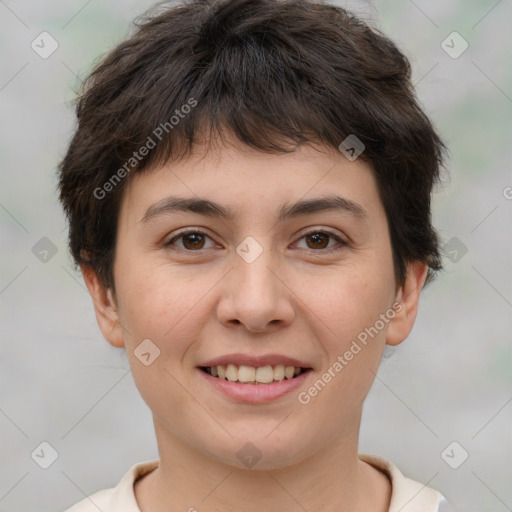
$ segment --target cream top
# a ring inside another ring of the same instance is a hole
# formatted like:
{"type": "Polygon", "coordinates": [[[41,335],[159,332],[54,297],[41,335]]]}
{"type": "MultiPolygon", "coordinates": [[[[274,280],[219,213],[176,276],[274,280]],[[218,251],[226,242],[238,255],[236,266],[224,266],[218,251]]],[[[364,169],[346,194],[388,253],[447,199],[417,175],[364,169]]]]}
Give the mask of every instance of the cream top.
{"type": "MultiPolygon", "coordinates": [[[[441,493],[418,482],[405,477],[393,463],[382,457],[373,455],[359,454],[359,458],[375,467],[386,474],[391,481],[392,491],[389,512],[454,512],[441,493]]],[[[158,466],[159,460],[139,462],[132,466],[115,487],[98,491],[75,504],[63,512],[98,512],[98,508],[103,512],[141,512],[135,498],[134,489],[135,481],[158,466]]]]}

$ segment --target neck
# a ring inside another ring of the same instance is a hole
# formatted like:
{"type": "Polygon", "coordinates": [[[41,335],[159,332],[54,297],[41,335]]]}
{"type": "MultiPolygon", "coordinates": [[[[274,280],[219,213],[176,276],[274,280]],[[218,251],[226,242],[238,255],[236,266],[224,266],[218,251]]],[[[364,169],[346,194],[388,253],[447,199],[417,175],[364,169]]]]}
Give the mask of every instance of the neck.
{"type": "Polygon", "coordinates": [[[245,512],[258,512],[262,510],[306,510],[310,512],[351,512],[372,510],[376,512],[384,512],[388,510],[391,489],[389,481],[385,475],[371,466],[359,460],[357,453],[357,433],[349,437],[341,436],[335,445],[319,451],[313,455],[287,467],[268,470],[242,469],[214,460],[173,436],[155,418],[155,424],[160,456],[160,463],[157,469],[135,483],[135,496],[142,512],[207,511],[235,512],[241,510],[245,512]]]}

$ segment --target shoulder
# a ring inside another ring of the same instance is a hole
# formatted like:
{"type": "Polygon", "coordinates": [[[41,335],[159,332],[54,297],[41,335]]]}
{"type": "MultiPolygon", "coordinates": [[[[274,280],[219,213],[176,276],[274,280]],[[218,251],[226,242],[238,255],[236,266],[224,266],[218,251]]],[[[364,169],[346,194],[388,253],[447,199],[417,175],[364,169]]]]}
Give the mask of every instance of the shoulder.
{"type": "Polygon", "coordinates": [[[438,491],[429,487],[424,484],[411,479],[404,476],[397,466],[390,461],[380,456],[365,454],[359,454],[359,459],[370,464],[386,474],[391,481],[392,491],[389,512],[442,512],[452,510],[444,507],[448,505],[442,494],[438,491]]]}
{"type": "Polygon", "coordinates": [[[139,462],[132,466],[125,474],[120,481],[115,487],[101,490],[86,497],[62,512],[98,512],[99,509],[103,512],[141,512],[136,501],[134,491],[134,482],[140,477],[156,468],[160,464],[158,460],[139,462]]]}
{"type": "Polygon", "coordinates": [[[76,503],[69,508],[63,512],[98,512],[98,508],[99,509],[106,512],[111,509],[108,508],[115,488],[111,488],[109,489],[104,489],[93,494],[89,496],[76,503]]]}

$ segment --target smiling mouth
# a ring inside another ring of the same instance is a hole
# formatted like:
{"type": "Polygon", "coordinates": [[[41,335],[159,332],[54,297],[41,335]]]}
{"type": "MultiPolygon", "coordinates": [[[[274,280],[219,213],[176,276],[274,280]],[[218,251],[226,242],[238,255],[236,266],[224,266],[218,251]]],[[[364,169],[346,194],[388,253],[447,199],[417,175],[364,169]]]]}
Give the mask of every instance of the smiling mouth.
{"type": "Polygon", "coordinates": [[[241,384],[264,385],[293,379],[306,372],[311,371],[311,368],[303,368],[292,366],[279,365],[256,367],[241,365],[227,364],[229,365],[219,365],[208,367],[199,367],[199,369],[213,377],[235,383],[241,384]]]}

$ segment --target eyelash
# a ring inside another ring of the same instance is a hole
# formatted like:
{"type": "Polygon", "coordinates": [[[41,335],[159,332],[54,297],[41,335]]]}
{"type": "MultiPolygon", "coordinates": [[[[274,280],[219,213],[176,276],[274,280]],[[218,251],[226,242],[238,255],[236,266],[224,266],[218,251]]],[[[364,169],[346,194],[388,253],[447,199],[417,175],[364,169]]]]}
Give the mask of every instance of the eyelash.
{"type": "MultiPolygon", "coordinates": [[[[305,249],[318,253],[329,254],[340,250],[349,245],[346,241],[342,240],[340,237],[329,231],[324,230],[314,229],[303,234],[299,240],[299,241],[308,236],[314,234],[324,234],[334,239],[340,246],[328,249],[305,249]]],[[[187,229],[180,232],[165,244],[167,247],[171,247],[174,243],[176,241],[190,234],[197,234],[205,236],[211,239],[211,237],[206,233],[197,229],[187,229]]],[[[191,250],[179,248],[177,249],[181,251],[191,253],[198,253],[206,249],[191,250]]]]}

